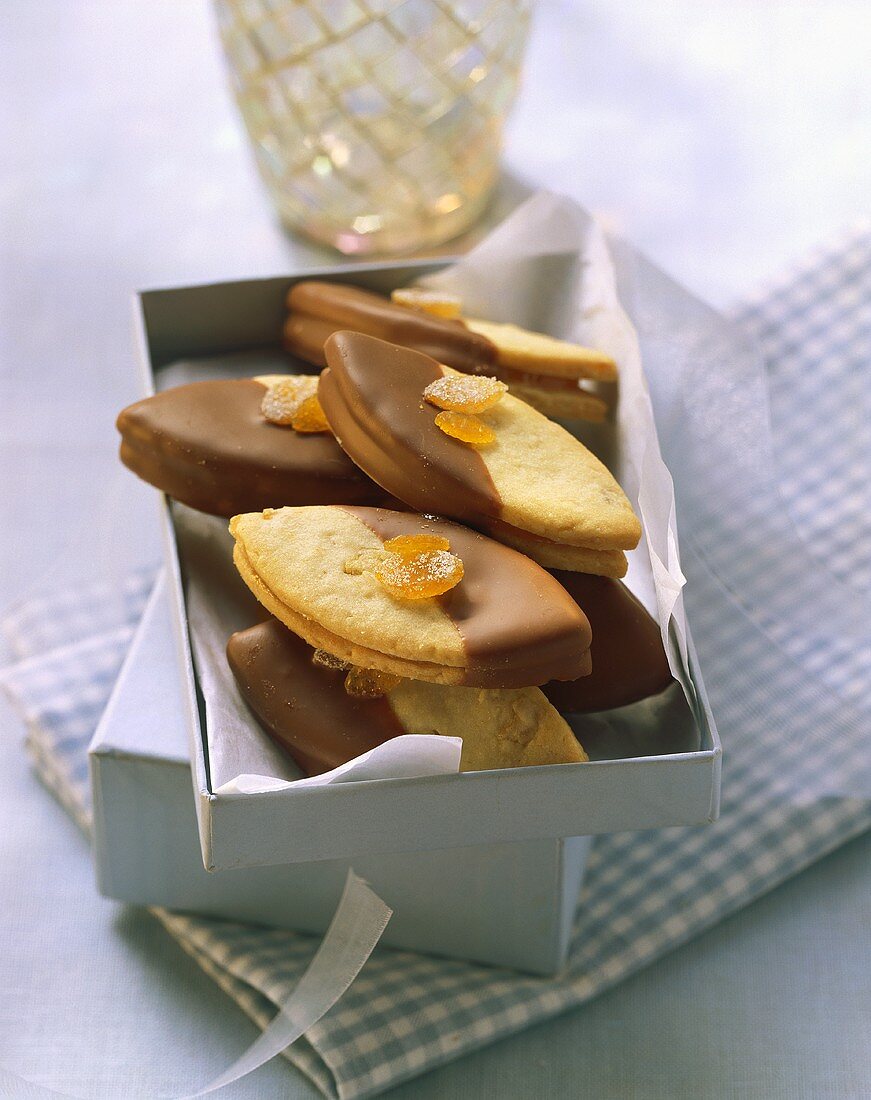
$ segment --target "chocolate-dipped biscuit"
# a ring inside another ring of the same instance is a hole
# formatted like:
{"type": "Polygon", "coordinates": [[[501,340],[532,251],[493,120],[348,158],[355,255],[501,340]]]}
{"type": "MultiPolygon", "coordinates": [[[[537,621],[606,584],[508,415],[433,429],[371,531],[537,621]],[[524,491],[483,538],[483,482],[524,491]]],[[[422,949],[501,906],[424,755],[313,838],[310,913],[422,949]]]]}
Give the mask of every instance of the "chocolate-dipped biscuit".
{"type": "Polygon", "coordinates": [[[544,685],[543,692],[561,711],[573,713],[600,711],[627,705],[664,691],[673,681],[658,625],[631,591],[623,583],[608,578],[569,572],[553,572],[556,578],[584,611],[592,628],[592,674],[571,682],[555,682],[544,685]]]}
{"type": "Polygon", "coordinates": [[[120,456],[125,465],[144,480],[193,509],[229,518],[234,514],[287,504],[344,503],[386,503],[385,494],[353,464],[329,433],[300,434],[289,427],[268,422],[260,409],[268,382],[252,379],[201,381],[166,390],[125,408],[116,421],[122,437],[120,456]]]}
{"type": "Polygon", "coordinates": [[[590,628],[584,614],[559,583],[530,559],[465,527],[428,517],[371,508],[337,506],[281,509],[234,517],[229,527],[236,541],[234,560],[243,579],[261,603],[283,623],[310,643],[358,666],[429,682],[494,687],[534,686],[552,679],[574,679],[589,672],[590,628]],[[398,536],[423,534],[442,537],[462,564],[462,581],[435,598],[402,598],[379,581],[379,570],[390,557],[383,543],[398,536]]]}
{"type": "Polygon", "coordinates": [[[299,282],[287,293],[288,316],[284,328],[284,345],[293,354],[320,367],[326,364],[324,345],[330,335],[341,330],[355,331],[428,354],[438,361],[464,373],[495,375],[508,384],[512,392],[547,415],[565,419],[604,420],[609,404],[599,395],[579,387],[580,378],[612,382],[616,379],[616,366],[610,356],[507,325],[476,320],[449,319],[397,304],[382,296],[353,286],[316,280],[299,282]]]}
{"type": "Polygon", "coordinates": [[[526,553],[544,566],[620,577],[628,568],[624,551],[637,545],[642,530],[624,493],[606,467],[569,433],[509,393],[484,414],[495,440],[479,449],[447,434],[438,425],[439,410],[424,399],[427,387],[451,375],[450,370],[427,355],[357,333],[340,331],[326,341],[325,352],[329,366],[320,377],[318,397],[337,440],[355,462],[378,483],[412,508],[461,520],[526,553]]]}
{"type": "Polygon", "coordinates": [[[308,776],[327,771],[406,731],[384,698],[367,698],[349,695],[344,689],[345,671],[313,663],[313,648],[275,619],[271,619],[232,635],[227,646],[227,658],[241,695],[266,732],[287,750],[308,776]]]}
{"type": "Polygon", "coordinates": [[[231,636],[226,653],[241,695],[267,734],[290,754],[306,774],[313,775],[333,769],[392,738],[410,732],[462,737],[461,771],[546,764],[583,762],[586,755],[567,725],[537,688],[486,691],[405,680],[393,684],[383,695],[372,699],[349,694],[345,686],[346,671],[313,662],[314,650],[274,618],[231,636]]]}
{"type": "Polygon", "coordinates": [[[326,365],[324,342],[332,333],[342,330],[356,331],[421,351],[465,374],[491,370],[496,362],[497,351],[492,341],[469,330],[460,322],[447,320],[397,305],[382,296],[348,285],[318,281],[305,281],[296,284],[288,293],[287,304],[290,315],[284,329],[285,343],[288,350],[320,366],[326,365]]]}

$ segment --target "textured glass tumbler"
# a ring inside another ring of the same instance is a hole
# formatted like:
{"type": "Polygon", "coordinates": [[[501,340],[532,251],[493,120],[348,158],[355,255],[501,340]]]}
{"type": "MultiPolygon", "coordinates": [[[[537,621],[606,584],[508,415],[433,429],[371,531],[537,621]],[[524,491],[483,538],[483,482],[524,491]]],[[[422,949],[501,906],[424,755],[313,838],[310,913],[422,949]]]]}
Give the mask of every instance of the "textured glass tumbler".
{"type": "Polygon", "coordinates": [[[405,252],[442,243],[466,229],[483,209],[498,174],[503,124],[515,97],[528,30],[531,0],[214,0],[236,99],[253,143],[259,168],[286,227],[350,254],[405,252]]]}

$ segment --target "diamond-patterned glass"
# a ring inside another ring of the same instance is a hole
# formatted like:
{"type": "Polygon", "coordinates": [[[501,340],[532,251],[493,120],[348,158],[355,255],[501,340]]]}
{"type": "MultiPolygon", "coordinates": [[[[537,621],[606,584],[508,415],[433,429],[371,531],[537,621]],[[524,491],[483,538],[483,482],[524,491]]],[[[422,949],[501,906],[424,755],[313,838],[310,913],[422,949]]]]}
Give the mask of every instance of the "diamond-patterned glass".
{"type": "Polygon", "coordinates": [[[286,225],[350,254],[403,251],[439,243],[466,229],[484,205],[497,176],[503,123],[515,97],[529,21],[530,0],[215,0],[219,27],[238,105],[250,135],[260,171],[286,225]]]}

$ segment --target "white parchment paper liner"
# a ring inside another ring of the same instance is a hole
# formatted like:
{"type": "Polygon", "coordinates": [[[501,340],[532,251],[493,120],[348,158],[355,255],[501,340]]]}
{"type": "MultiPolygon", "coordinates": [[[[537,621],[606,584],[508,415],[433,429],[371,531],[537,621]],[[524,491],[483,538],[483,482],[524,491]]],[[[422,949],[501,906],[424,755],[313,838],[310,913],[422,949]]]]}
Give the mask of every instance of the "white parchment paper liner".
{"type": "MultiPolygon", "coordinates": [[[[618,300],[613,259],[604,235],[593,219],[570,201],[543,194],[531,199],[460,263],[426,282],[460,293],[469,314],[517,323],[608,350],[619,363],[621,375],[617,426],[584,428],[582,438],[610,464],[639,512],[645,532],[640,547],[630,555],[628,583],[659,619],[673,672],[694,710],[694,693],[687,675],[686,625],[681,595],[684,580],[678,559],[673,484],[659,451],[636,332],[618,300]]],[[[224,522],[176,506],[174,512],[185,571],[191,638],[205,711],[212,790],[255,793],[301,782],[310,785],[356,779],[440,774],[459,770],[460,741],[422,734],[396,739],[327,775],[301,780],[294,766],[258,727],[236,691],[224,654],[228,635],[257,618],[230,561],[231,542],[224,522]]],[[[693,718],[690,709],[671,693],[664,706],[636,705],[609,716],[573,721],[583,743],[585,722],[627,734],[634,727],[636,744],[658,744],[664,714],[685,748],[693,718]]],[[[267,352],[176,365],[163,375],[162,386],[209,374],[241,375],[286,369],[286,362],[267,352]]]]}

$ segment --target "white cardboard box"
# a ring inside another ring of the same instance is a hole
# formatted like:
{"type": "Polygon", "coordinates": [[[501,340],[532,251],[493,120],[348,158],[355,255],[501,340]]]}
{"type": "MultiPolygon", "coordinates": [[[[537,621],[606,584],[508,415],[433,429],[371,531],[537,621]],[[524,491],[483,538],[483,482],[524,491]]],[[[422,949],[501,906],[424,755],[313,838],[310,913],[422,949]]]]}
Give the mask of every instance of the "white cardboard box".
{"type": "MultiPolygon", "coordinates": [[[[351,860],[333,860],[209,873],[203,867],[193,800],[181,670],[176,657],[171,590],[163,577],[158,582],[89,752],[94,808],[94,845],[97,880],[101,893],[118,900],[315,933],[323,932],[333,915],[351,860]]],[[[473,846],[451,851],[370,855],[353,858],[353,866],[396,911],[381,941],[388,945],[542,973],[556,972],[565,960],[590,837],[473,846]]]]}
{"type": "MultiPolygon", "coordinates": [[[[721,748],[690,642],[690,666],[686,671],[695,693],[694,719],[698,732],[697,750],[563,765],[266,791],[258,794],[214,791],[210,782],[208,745],[191,654],[177,540],[168,507],[163,512],[171,603],[175,621],[203,861],[209,871],[325,860],[367,860],[375,854],[403,851],[419,853],[474,845],[498,845],[712,821],[718,814],[721,748]]],[[[175,361],[240,350],[278,348],[287,289],[300,279],[325,276],[386,292],[444,265],[425,263],[343,267],[285,277],[143,292],[140,296],[141,339],[146,392],[152,392],[163,371],[175,361]]]]}

